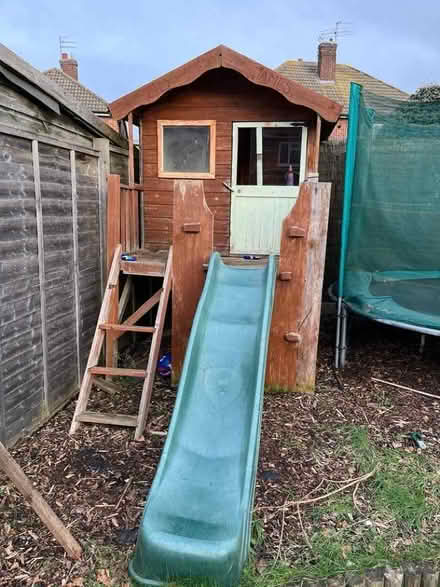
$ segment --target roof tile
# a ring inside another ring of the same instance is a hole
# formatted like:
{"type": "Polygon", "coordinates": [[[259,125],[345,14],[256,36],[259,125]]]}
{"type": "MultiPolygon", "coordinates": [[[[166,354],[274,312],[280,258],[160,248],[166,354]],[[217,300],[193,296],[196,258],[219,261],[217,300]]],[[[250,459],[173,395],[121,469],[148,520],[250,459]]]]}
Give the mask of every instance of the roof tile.
{"type": "Polygon", "coordinates": [[[336,64],[336,78],[335,82],[321,81],[317,72],[317,63],[315,62],[296,60],[288,60],[281,64],[276,70],[291,80],[298,82],[315,91],[343,105],[343,114],[348,114],[348,106],[351,81],[361,84],[368,90],[381,96],[404,100],[408,99],[408,94],[384,82],[348,65],[342,64],[336,64]]]}
{"type": "Polygon", "coordinates": [[[98,96],[78,81],[65,74],[61,69],[56,68],[52,68],[44,72],[44,73],[48,78],[57,83],[63,92],[69,94],[77,102],[90,110],[96,114],[109,114],[109,109],[108,104],[105,100],[98,96]]]}

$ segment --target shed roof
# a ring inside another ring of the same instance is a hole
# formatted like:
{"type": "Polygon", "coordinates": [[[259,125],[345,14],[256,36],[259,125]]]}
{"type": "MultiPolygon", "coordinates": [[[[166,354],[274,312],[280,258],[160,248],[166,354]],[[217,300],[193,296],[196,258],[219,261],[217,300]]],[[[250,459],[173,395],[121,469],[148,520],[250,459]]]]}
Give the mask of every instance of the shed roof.
{"type": "Polygon", "coordinates": [[[343,106],[343,114],[348,114],[348,108],[350,89],[350,83],[355,82],[362,85],[366,89],[378,95],[399,100],[407,100],[410,95],[376,78],[349,65],[341,64],[336,64],[335,81],[324,81],[319,78],[318,72],[317,63],[312,61],[292,60],[287,60],[275,69],[290,80],[297,82],[312,90],[337,102],[343,106]]]}
{"type": "Polygon", "coordinates": [[[66,74],[60,69],[55,67],[43,72],[51,80],[57,83],[65,93],[69,94],[77,102],[97,114],[110,114],[108,103],[102,98],[78,81],[66,74]]]}
{"type": "Polygon", "coordinates": [[[20,80],[24,80],[22,88],[25,92],[31,94],[35,99],[41,93],[53,100],[66,112],[86,126],[98,137],[108,138],[112,143],[127,149],[127,142],[120,134],[115,132],[112,128],[96,116],[88,109],[76,102],[63,92],[60,89],[57,84],[49,79],[41,72],[19,57],[13,52],[5,46],[0,43],[0,63],[15,75],[17,79],[17,84],[20,80]],[[34,87],[35,93],[31,92],[34,87]]]}
{"type": "Polygon", "coordinates": [[[138,108],[155,102],[169,90],[189,84],[208,71],[219,68],[225,68],[234,70],[246,77],[252,83],[273,89],[294,104],[305,106],[316,112],[325,120],[332,123],[336,122],[341,112],[341,106],[335,101],[312,90],[297,82],[289,80],[283,75],[223,45],[220,45],[160,77],[121,97],[110,104],[110,108],[114,118],[119,120],[138,108]]]}

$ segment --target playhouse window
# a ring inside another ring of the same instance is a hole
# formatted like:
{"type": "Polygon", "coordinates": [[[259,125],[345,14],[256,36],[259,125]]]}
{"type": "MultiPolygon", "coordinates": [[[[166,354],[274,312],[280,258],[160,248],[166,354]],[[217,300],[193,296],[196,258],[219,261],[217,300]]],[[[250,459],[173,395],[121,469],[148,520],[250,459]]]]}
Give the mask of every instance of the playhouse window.
{"type": "Polygon", "coordinates": [[[159,166],[158,177],[183,178],[215,178],[215,121],[158,121],[158,160],[159,166]]]}

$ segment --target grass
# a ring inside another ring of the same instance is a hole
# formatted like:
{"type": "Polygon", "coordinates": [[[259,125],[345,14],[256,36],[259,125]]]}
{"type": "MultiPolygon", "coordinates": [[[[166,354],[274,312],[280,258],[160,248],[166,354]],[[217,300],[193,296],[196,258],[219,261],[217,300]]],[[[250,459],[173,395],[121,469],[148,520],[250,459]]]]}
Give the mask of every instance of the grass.
{"type": "MultiPolygon", "coordinates": [[[[307,530],[310,548],[299,535],[298,544],[288,550],[292,555],[261,568],[257,559],[264,546],[264,527],[262,519],[253,518],[249,563],[243,574],[241,587],[277,587],[300,582],[303,578],[320,579],[349,571],[360,572],[366,569],[386,565],[398,566],[406,561],[423,561],[440,559],[440,472],[434,459],[417,453],[375,446],[364,427],[354,426],[347,428],[343,437],[343,445],[336,447],[335,454],[344,454],[348,462],[352,463],[359,474],[363,474],[377,467],[377,473],[358,489],[355,503],[351,492],[343,492],[315,505],[303,507],[302,512],[304,526],[307,530]]],[[[95,569],[109,569],[112,578],[121,577],[121,586],[126,582],[126,556],[123,561],[112,548],[92,548],[91,554],[96,560],[95,569]]],[[[208,587],[211,583],[190,580],[170,583],[172,587],[208,587]]],[[[92,573],[86,578],[85,587],[93,587],[102,584],[96,581],[97,574],[92,573]]]]}

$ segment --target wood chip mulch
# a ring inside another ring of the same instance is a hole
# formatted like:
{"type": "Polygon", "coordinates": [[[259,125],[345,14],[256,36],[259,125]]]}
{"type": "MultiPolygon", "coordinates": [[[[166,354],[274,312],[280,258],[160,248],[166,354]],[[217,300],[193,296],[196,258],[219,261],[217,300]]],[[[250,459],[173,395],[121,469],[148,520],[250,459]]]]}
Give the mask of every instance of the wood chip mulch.
{"type": "MultiPolygon", "coordinates": [[[[366,425],[369,434],[379,445],[412,450],[408,435],[415,430],[423,432],[429,453],[440,457],[440,440],[437,434],[440,408],[440,401],[402,392],[370,381],[373,376],[435,394],[440,392],[439,340],[429,338],[423,356],[418,353],[419,335],[357,320],[350,337],[349,361],[345,370],[334,373],[334,319],[327,319],[321,331],[316,394],[277,393],[267,394],[265,399],[255,507],[257,515],[264,527],[264,537],[258,545],[257,558],[268,561],[293,554],[304,542],[300,523],[295,510],[284,512],[273,507],[309,494],[323,483],[320,493],[335,487],[327,481],[348,480],[354,473],[345,457],[335,454],[339,430],[349,424],[366,425]]],[[[132,552],[147,493],[153,479],[164,441],[164,435],[146,435],[145,442],[133,442],[133,430],[84,425],[74,437],[67,435],[75,406],[72,402],[33,435],[17,443],[11,453],[84,548],[82,561],[71,562],[14,487],[0,473],[0,586],[45,586],[129,585],[125,566],[132,552]]],[[[166,432],[176,394],[165,379],[157,379],[155,386],[149,421],[155,431],[166,432]]],[[[140,392],[140,385],[112,396],[97,391],[90,409],[136,413],[140,392]]]]}

